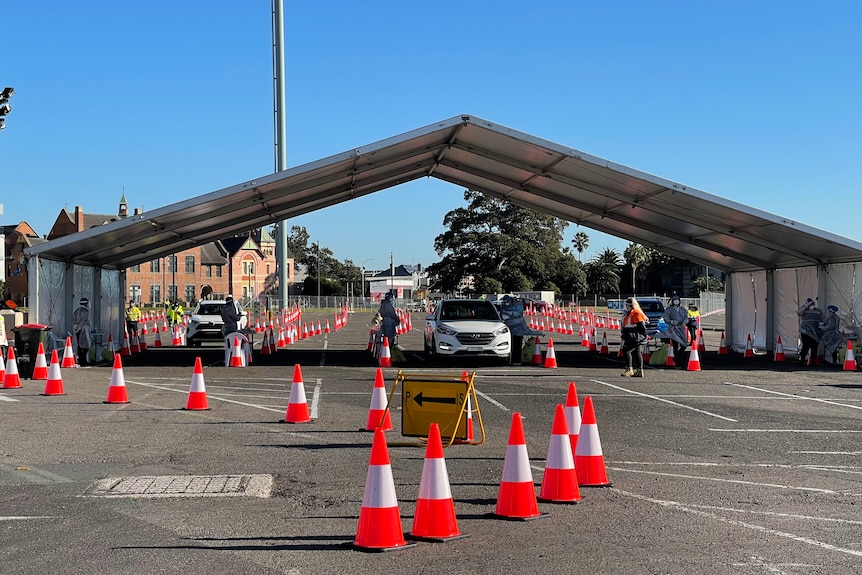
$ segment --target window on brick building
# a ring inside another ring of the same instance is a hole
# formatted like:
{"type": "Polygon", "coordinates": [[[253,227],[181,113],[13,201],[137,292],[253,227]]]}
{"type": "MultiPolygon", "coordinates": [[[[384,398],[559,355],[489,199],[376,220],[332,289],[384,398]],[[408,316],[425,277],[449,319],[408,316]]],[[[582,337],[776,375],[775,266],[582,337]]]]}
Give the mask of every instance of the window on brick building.
{"type": "Polygon", "coordinates": [[[212,270],[213,266],[211,265],[206,265],[205,268],[205,277],[211,278],[213,275],[212,270]]]}
{"type": "Polygon", "coordinates": [[[158,259],[154,259],[156,260],[151,260],[150,263],[151,272],[160,272],[160,260],[158,259]]]}
{"type": "Polygon", "coordinates": [[[150,288],[150,301],[153,305],[157,305],[162,303],[161,292],[161,286],[156,284],[152,284],[150,288]]]}
{"type": "Polygon", "coordinates": [[[185,287],[185,301],[190,302],[196,301],[195,285],[191,284],[187,284],[185,287]]]}
{"type": "Polygon", "coordinates": [[[219,266],[216,266],[216,277],[223,277],[223,266],[219,266]]]}
{"type": "Polygon", "coordinates": [[[142,294],[141,287],[140,285],[129,285],[129,295],[130,301],[133,301],[137,303],[141,302],[141,298],[142,294]]]}
{"type": "Polygon", "coordinates": [[[131,272],[138,273],[140,273],[141,269],[141,267],[138,263],[138,265],[134,265],[127,269],[131,272]]]}
{"type": "Polygon", "coordinates": [[[195,273],[195,260],[194,256],[188,255],[185,258],[185,273],[195,273]]]}
{"type": "Polygon", "coordinates": [[[175,272],[177,267],[177,257],[172,255],[173,256],[168,256],[166,257],[167,265],[167,271],[170,272],[175,272]]]}

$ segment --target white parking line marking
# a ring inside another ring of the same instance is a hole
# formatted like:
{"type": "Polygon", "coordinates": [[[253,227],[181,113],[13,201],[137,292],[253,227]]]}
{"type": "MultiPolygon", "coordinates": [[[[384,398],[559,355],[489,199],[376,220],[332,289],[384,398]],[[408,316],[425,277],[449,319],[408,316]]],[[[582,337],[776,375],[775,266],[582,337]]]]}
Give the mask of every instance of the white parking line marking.
{"type": "Polygon", "coordinates": [[[17,399],[1,395],[0,396],[0,401],[15,402],[20,401],[17,399]]]}
{"type": "Polygon", "coordinates": [[[798,429],[788,429],[784,428],[780,429],[772,429],[734,428],[730,429],[710,428],[709,431],[722,432],[764,433],[796,433],[800,434],[811,433],[821,433],[838,434],[851,433],[862,433],[862,430],[834,430],[798,429]]]}
{"type": "Polygon", "coordinates": [[[320,402],[322,379],[317,377],[314,389],[313,394],[311,405],[310,416],[313,419],[318,419],[318,409],[320,402]]]}
{"type": "Polygon", "coordinates": [[[511,409],[498,402],[487,395],[477,390],[476,391],[477,396],[481,397],[493,405],[506,412],[512,411],[511,409]]]}
{"type": "Polygon", "coordinates": [[[672,401],[653,395],[639,392],[625,388],[599,380],[590,380],[596,383],[603,385],[634,395],[636,395],[652,399],[678,407],[691,410],[695,412],[731,422],[736,422],[736,419],[730,418],[672,401]]]}
{"type": "Polygon", "coordinates": [[[791,394],[747,385],[730,382],[722,382],[723,385],[726,385],[743,388],[781,396],[784,397],[816,402],[859,410],[862,410],[862,406],[858,405],[850,405],[845,403],[818,398],[808,397],[796,394],[791,394]]]}
{"type": "MultiPolygon", "coordinates": [[[[208,392],[207,397],[211,400],[240,405],[257,409],[282,413],[286,412],[286,408],[274,408],[263,405],[244,402],[233,400],[211,395],[208,392]]],[[[125,383],[156,389],[181,393],[187,393],[186,391],[174,389],[167,387],[151,384],[141,382],[131,381],[127,379],[125,383]]],[[[315,436],[299,433],[288,432],[289,435],[311,439],[315,439],[315,436]]]]}
{"type": "Polygon", "coordinates": [[[862,556],[862,551],[839,547],[828,543],[786,532],[772,529],[740,521],[725,518],[713,513],[709,513],[675,501],[660,500],[647,497],[615,488],[611,488],[616,492],[633,498],[707,518],[717,520],[728,524],[762,532],[800,542],[828,550],[856,556],[862,556]]]}
{"type": "Polygon", "coordinates": [[[709,477],[667,473],[651,471],[622,468],[608,466],[607,469],[617,471],[670,477],[686,479],[691,479],[752,486],[763,487],[771,487],[781,489],[807,491],[834,495],[840,493],[835,491],[826,489],[805,487],[794,486],[738,480],[734,480],[709,477]]]}
{"type": "Polygon", "coordinates": [[[0,521],[26,520],[47,519],[57,519],[57,516],[0,516],[0,521]]]}

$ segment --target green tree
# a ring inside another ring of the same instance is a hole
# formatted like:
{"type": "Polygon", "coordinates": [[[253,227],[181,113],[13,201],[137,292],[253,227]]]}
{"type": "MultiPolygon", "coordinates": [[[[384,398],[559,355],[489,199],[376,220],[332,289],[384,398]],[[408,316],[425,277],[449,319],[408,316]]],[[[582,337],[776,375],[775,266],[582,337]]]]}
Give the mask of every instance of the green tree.
{"type": "Polygon", "coordinates": [[[584,232],[578,232],[573,236],[572,242],[575,248],[578,253],[578,261],[581,262],[581,257],[584,251],[588,248],[589,244],[589,236],[584,232]]]}
{"type": "Polygon", "coordinates": [[[436,279],[435,289],[445,292],[452,292],[462,278],[472,276],[478,293],[481,288],[502,286],[502,291],[525,291],[543,289],[554,281],[566,222],[562,220],[521,207],[506,200],[492,197],[476,191],[468,190],[463,194],[467,205],[446,213],[443,223],[447,230],[435,238],[434,249],[443,259],[427,267],[430,275],[436,279]]]}
{"type": "Polygon", "coordinates": [[[712,276],[707,277],[701,276],[694,280],[691,292],[690,297],[699,297],[701,292],[724,292],[725,288],[724,284],[718,279],[712,276]]]}
{"type": "Polygon", "coordinates": [[[648,264],[651,256],[650,251],[646,247],[634,243],[630,243],[625,250],[623,256],[630,266],[631,270],[632,290],[634,294],[638,294],[637,283],[637,269],[648,264]]]}
{"type": "Polygon", "coordinates": [[[614,293],[619,293],[621,267],[624,262],[618,252],[612,248],[606,248],[586,264],[586,271],[587,279],[590,291],[607,294],[614,293]]]}

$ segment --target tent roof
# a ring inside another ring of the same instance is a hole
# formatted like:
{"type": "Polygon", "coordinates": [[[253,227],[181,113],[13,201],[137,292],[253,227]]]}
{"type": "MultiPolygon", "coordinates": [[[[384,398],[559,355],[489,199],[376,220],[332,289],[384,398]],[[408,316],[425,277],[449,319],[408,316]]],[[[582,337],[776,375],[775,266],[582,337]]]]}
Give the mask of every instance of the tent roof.
{"type": "Polygon", "coordinates": [[[862,244],[674,182],[465,114],[372,144],[57,239],[27,250],[30,255],[99,267],[120,269],[350,200],[423,177],[435,177],[464,188],[476,190],[685,259],[729,272],[862,261],[862,244]]]}

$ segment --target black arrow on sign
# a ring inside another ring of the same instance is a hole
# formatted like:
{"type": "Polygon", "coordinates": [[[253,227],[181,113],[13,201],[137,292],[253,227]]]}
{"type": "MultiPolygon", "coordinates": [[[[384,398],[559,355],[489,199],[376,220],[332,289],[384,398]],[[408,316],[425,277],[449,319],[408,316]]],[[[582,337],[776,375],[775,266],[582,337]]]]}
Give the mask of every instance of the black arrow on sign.
{"type": "Polygon", "coordinates": [[[422,392],[420,392],[414,396],[414,401],[422,407],[423,402],[435,403],[452,404],[456,404],[456,398],[443,398],[439,397],[433,398],[423,398],[422,392]]]}

